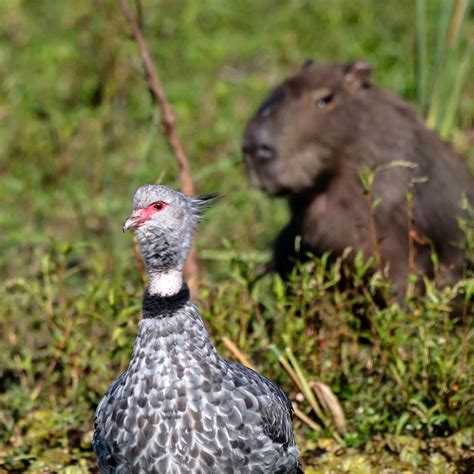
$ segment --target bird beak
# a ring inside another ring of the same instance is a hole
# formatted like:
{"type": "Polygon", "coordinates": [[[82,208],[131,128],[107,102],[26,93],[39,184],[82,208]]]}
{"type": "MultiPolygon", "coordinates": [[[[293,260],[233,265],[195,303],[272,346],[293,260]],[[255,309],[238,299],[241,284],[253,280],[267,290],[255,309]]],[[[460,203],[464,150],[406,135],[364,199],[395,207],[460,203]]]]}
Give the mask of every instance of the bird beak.
{"type": "Polygon", "coordinates": [[[143,217],[141,214],[141,210],[139,209],[134,211],[133,211],[131,215],[126,219],[123,225],[123,232],[124,232],[130,229],[134,229],[140,226],[144,221],[143,217]]]}

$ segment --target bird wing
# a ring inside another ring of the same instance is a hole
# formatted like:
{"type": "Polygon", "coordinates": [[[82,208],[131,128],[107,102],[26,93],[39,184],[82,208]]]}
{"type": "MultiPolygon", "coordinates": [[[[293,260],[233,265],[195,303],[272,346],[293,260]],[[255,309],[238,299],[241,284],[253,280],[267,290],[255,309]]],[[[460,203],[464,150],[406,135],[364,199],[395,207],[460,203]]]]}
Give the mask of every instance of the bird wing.
{"type": "Polygon", "coordinates": [[[112,450],[105,438],[106,422],[112,415],[109,402],[111,398],[113,399],[116,395],[117,389],[121,386],[124,375],[123,373],[118,379],[116,379],[108,389],[99,404],[96,411],[94,422],[95,427],[93,439],[93,448],[97,456],[99,469],[102,474],[114,474],[116,466],[124,463],[123,459],[115,453],[112,450]]]}
{"type": "Polygon", "coordinates": [[[114,472],[112,466],[116,464],[114,461],[113,456],[105,440],[98,431],[97,428],[94,433],[93,442],[93,448],[95,452],[97,457],[99,470],[103,474],[110,474],[114,472]]]}
{"type": "Polygon", "coordinates": [[[265,398],[261,413],[261,418],[264,432],[274,443],[281,444],[284,449],[295,446],[295,442],[292,427],[293,410],[291,402],[281,388],[273,382],[260,374],[249,368],[238,364],[229,362],[231,368],[235,375],[247,378],[252,385],[260,387],[261,396],[265,398]]]}

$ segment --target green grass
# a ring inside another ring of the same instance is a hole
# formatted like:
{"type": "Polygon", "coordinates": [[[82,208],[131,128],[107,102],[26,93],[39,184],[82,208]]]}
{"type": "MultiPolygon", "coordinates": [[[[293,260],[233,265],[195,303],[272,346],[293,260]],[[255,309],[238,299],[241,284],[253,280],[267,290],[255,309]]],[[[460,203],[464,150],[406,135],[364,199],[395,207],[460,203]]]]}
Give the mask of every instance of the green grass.
{"type": "MultiPolygon", "coordinates": [[[[442,292],[434,288],[425,296],[409,298],[404,309],[394,302],[380,308],[374,301],[374,293],[388,291],[383,277],[364,278],[368,266],[360,260],[351,276],[359,290],[341,289],[336,283],[348,270],[344,261],[329,266],[324,259],[307,263],[287,288],[276,276],[255,279],[259,265],[267,259],[272,240],[287,218],[286,204],[249,188],[238,149],[243,125],[268,89],[311,57],[319,61],[345,61],[361,57],[373,64],[375,81],[414,102],[419,97],[414,7],[394,1],[273,2],[143,1],[145,32],[167,93],[177,115],[180,135],[190,158],[199,192],[219,192],[225,196],[210,210],[200,228],[198,245],[206,270],[200,290],[200,308],[220,353],[233,358],[223,338],[228,336],[262,373],[276,380],[321,430],[316,433],[298,419],[294,424],[305,461],[318,472],[318,452],[327,451],[325,463],[353,462],[350,472],[380,472],[381,466],[444,471],[466,455],[470,429],[473,425],[473,317],[452,318],[450,309],[456,294],[473,292],[472,278],[442,292]],[[335,432],[329,412],[325,427],[277,357],[281,352],[292,365],[290,350],[305,381],[326,383],[339,399],[349,425],[341,445],[330,439],[335,432]]],[[[131,209],[131,193],[142,183],[158,180],[177,187],[175,162],[159,130],[159,117],[144,83],[139,55],[115,2],[110,0],[67,2],[12,0],[0,4],[0,223],[0,349],[0,472],[39,472],[43,469],[72,473],[92,471],[91,434],[94,409],[109,384],[127,365],[139,318],[142,287],[130,237],[122,234],[120,225],[131,209]]],[[[449,134],[461,150],[467,150],[474,116],[473,86],[468,82],[459,91],[461,99],[455,113],[449,112],[449,134]]],[[[442,1],[426,2],[425,26],[429,40],[439,26],[442,1]]],[[[433,62],[427,50],[425,87],[431,84],[433,62]]],[[[466,67],[466,77],[473,77],[473,65],[460,61],[449,68],[466,67]]],[[[466,38],[473,31],[472,19],[465,17],[466,38]]]]}

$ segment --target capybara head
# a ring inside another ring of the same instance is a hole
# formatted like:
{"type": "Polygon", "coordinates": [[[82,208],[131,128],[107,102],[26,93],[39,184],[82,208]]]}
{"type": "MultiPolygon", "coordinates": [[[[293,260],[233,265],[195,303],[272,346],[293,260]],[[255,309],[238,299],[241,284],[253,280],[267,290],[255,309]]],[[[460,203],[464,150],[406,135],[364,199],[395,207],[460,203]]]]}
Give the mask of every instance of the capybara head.
{"type": "Polygon", "coordinates": [[[305,63],[300,72],[288,79],[272,91],[246,126],[242,144],[242,150],[252,185],[260,188],[273,195],[297,194],[315,186],[324,184],[338,168],[338,152],[343,144],[352,140],[357,132],[356,122],[357,116],[367,100],[365,92],[370,86],[371,67],[363,61],[357,61],[346,65],[328,64],[318,65],[310,61],[305,63]]]}

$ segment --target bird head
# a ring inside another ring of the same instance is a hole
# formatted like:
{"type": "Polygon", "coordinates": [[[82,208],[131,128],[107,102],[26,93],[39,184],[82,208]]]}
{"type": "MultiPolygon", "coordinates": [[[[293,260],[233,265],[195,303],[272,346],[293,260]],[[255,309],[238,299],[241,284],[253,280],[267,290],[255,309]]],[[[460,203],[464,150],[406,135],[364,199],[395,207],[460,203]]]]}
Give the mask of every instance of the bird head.
{"type": "Polygon", "coordinates": [[[133,199],[133,213],[124,221],[123,230],[133,230],[139,239],[143,256],[149,270],[153,269],[159,271],[173,269],[182,269],[191,246],[193,234],[197,224],[201,220],[203,211],[209,206],[216,197],[216,195],[189,196],[162,185],[144,185],[137,190],[133,199]]]}

